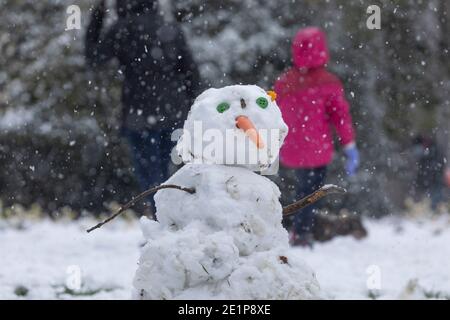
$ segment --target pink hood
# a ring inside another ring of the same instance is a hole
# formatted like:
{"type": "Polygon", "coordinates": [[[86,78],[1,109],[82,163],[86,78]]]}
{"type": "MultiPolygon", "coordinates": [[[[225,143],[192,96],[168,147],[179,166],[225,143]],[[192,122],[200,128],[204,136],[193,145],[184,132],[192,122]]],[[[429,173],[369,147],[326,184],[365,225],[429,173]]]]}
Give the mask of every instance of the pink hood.
{"type": "Polygon", "coordinates": [[[292,47],[292,54],[294,65],[299,68],[304,68],[308,69],[321,67],[327,63],[329,59],[329,53],[325,34],[317,27],[310,27],[299,30],[293,40],[292,47]]]}

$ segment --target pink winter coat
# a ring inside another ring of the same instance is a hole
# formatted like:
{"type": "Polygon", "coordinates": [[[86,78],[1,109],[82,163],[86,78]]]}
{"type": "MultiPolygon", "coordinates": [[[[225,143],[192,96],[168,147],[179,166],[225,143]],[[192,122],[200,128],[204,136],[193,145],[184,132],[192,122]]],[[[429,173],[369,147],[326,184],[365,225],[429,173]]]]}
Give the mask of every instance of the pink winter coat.
{"type": "Polygon", "coordinates": [[[311,27],[299,31],[293,40],[292,51],[294,66],[281,75],[275,84],[274,88],[277,95],[277,103],[281,109],[283,117],[289,128],[289,133],[281,149],[280,158],[282,165],[293,168],[314,168],[329,164],[332,160],[334,148],[332,134],[332,126],[336,131],[340,144],[346,145],[354,141],[354,133],[351,116],[349,112],[349,105],[346,100],[341,82],[337,77],[326,70],[324,66],[327,62],[329,57],[325,35],[320,29],[311,27]]]}

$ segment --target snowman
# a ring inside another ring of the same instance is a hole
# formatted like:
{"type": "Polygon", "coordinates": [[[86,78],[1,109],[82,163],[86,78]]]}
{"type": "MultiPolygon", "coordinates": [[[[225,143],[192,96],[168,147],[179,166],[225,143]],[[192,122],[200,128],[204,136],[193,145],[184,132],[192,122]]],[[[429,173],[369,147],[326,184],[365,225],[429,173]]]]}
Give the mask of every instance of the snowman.
{"type": "Polygon", "coordinates": [[[282,208],[279,201],[280,191],[272,181],[257,172],[269,169],[277,160],[279,149],[288,131],[275,100],[275,94],[254,85],[235,85],[217,89],[208,89],[197,97],[185,122],[182,135],[177,144],[177,150],[185,165],[163,184],[181,186],[190,192],[173,189],[161,189],[155,195],[157,221],[141,217],[141,227],[146,243],[142,250],[133,284],[133,297],[137,299],[312,299],[320,297],[320,289],[314,273],[299,256],[298,250],[290,250],[287,231],[282,226],[282,208]]]}

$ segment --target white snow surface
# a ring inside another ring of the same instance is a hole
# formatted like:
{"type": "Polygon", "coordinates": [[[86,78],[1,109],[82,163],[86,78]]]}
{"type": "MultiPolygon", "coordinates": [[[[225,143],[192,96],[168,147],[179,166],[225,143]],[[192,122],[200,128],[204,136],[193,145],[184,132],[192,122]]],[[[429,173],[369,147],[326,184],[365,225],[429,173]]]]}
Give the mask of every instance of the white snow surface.
{"type": "Polygon", "coordinates": [[[173,189],[164,189],[157,192],[155,198],[158,222],[142,219],[143,233],[148,242],[143,248],[134,280],[134,297],[146,299],[195,299],[199,298],[232,299],[310,299],[319,297],[319,286],[313,272],[299,256],[289,248],[287,231],[282,227],[282,209],[278,199],[280,195],[279,189],[272,181],[245,168],[219,165],[203,165],[187,164],[179,170],[165,183],[195,188],[195,194],[173,189]]]}
{"type": "MultiPolygon", "coordinates": [[[[20,298],[13,292],[17,286],[25,286],[30,292],[23,299],[129,299],[132,288],[132,279],[137,266],[140,248],[143,242],[142,235],[137,223],[119,219],[89,234],[84,231],[96,222],[90,219],[53,222],[43,219],[26,222],[23,228],[17,228],[9,221],[0,220],[0,299],[15,299],[20,298]],[[72,265],[80,266],[83,285],[78,293],[62,293],[62,288],[70,276],[67,268],[72,265]]],[[[450,219],[448,215],[433,219],[403,219],[385,218],[381,220],[363,220],[368,230],[368,237],[361,241],[348,237],[338,237],[329,242],[316,244],[313,250],[298,248],[294,249],[315,271],[326,298],[337,299],[369,299],[367,284],[368,276],[367,269],[373,265],[379,266],[381,273],[381,288],[378,293],[378,299],[417,298],[426,298],[422,291],[440,293],[445,297],[450,295],[450,219]],[[405,287],[415,279],[419,285],[411,294],[405,293],[405,287]]]]}

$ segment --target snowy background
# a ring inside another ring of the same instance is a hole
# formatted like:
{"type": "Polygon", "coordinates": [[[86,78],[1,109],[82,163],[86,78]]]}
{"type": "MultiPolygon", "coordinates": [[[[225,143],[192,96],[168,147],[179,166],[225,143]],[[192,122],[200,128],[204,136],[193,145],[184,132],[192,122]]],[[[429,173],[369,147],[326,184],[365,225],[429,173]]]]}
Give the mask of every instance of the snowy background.
{"type": "MultiPolygon", "coordinates": [[[[161,0],[162,15],[179,17],[206,84],[217,86],[239,83],[255,83],[269,90],[276,78],[289,63],[290,39],[298,28],[311,25],[323,27],[329,39],[332,59],[329,68],[343,80],[355,123],[362,162],[360,173],[350,181],[343,176],[340,152],[331,168],[328,181],[349,188],[349,195],[327,202],[328,210],[334,214],[342,209],[362,215],[369,236],[361,241],[348,237],[339,237],[310,249],[298,249],[315,272],[325,294],[330,298],[371,299],[415,298],[450,299],[450,218],[448,204],[433,215],[426,204],[411,204],[412,186],[417,173],[411,140],[416,134],[425,133],[436,137],[443,151],[449,153],[450,111],[450,65],[449,61],[450,2],[445,0],[415,1],[378,1],[352,0],[323,1],[207,0],[161,0]],[[366,28],[366,9],[371,3],[381,6],[382,29],[373,31],[366,28]]],[[[110,214],[115,202],[123,203],[137,193],[137,184],[132,173],[126,146],[119,136],[120,86],[121,75],[114,66],[97,73],[86,69],[82,52],[84,34],[93,1],[83,0],[0,0],[0,298],[13,299],[68,298],[125,299],[131,296],[131,284],[143,239],[136,218],[129,214],[129,220],[119,220],[89,235],[84,230],[96,222],[94,216],[110,214]],[[78,4],[82,11],[82,30],[65,31],[66,7],[78,4]],[[81,289],[72,288],[80,278],[81,289]]],[[[285,196],[294,182],[285,172],[286,178],[276,182],[285,196]]],[[[446,189],[443,197],[448,201],[450,191],[446,189]]]]}
{"type": "MultiPolygon", "coordinates": [[[[377,216],[395,213],[402,209],[416,175],[411,140],[418,132],[436,136],[442,148],[449,150],[450,114],[449,100],[450,72],[449,56],[450,28],[450,2],[444,0],[418,1],[367,1],[363,0],[303,1],[228,0],[224,1],[181,0],[161,0],[161,14],[168,18],[176,16],[181,22],[206,84],[217,86],[241,83],[258,85],[269,90],[275,79],[290,63],[290,40],[299,28],[311,25],[321,26],[328,35],[331,53],[330,69],[343,80],[357,131],[357,143],[361,151],[362,167],[352,186],[353,196],[343,204],[358,213],[377,216]],[[381,30],[370,30],[366,28],[367,6],[377,3],[381,9],[381,30]]],[[[13,1],[0,0],[0,161],[4,170],[0,170],[0,196],[6,204],[20,203],[28,206],[37,202],[50,213],[63,206],[100,212],[109,201],[124,202],[137,191],[125,145],[119,136],[120,113],[120,81],[122,77],[113,64],[96,73],[86,68],[83,53],[83,38],[93,2],[86,0],[13,1]],[[81,7],[81,30],[66,31],[66,7],[75,3],[81,7]]],[[[329,175],[330,181],[348,187],[349,182],[343,177],[341,157],[337,157],[329,175]]],[[[106,1],[111,8],[107,16],[111,24],[114,20],[113,1],[106,1]]],[[[280,181],[281,190],[287,190],[288,184],[280,181]]]]}

